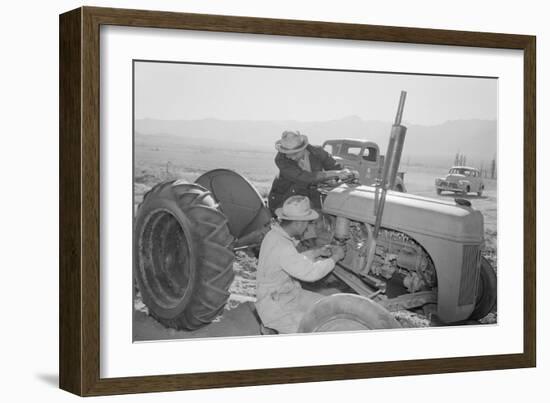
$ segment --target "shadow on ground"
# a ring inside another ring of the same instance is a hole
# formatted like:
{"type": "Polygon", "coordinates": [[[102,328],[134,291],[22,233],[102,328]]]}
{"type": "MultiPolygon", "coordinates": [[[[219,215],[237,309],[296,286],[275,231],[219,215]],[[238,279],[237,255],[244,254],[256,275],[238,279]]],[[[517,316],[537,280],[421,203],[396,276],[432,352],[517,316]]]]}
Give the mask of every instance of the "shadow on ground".
{"type": "Polygon", "coordinates": [[[133,323],[134,335],[134,341],[151,341],[181,339],[191,339],[217,337],[228,337],[260,335],[260,325],[254,311],[254,305],[249,302],[239,304],[234,308],[229,310],[225,310],[223,314],[223,319],[220,318],[212,323],[199,329],[192,331],[181,331],[166,328],[143,312],[134,310],[134,319],[133,323]]]}

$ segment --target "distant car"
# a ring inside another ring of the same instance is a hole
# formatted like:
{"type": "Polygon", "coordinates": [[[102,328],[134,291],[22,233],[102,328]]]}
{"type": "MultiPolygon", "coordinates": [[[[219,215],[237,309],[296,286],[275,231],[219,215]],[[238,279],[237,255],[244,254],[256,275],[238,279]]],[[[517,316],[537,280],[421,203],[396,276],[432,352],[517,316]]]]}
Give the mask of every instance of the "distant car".
{"type": "MultiPolygon", "coordinates": [[[[373,186],[382,175],[382,171],[384,164],[384,156],[380,155],[379,146],[375,143],[371,141],[356,139],[332,139],[326,140],[323,144],[323,148],[327,151],[344,167],[357,171],[359,174],[359,182],[364,185],[373,186]]],[[[393,189],[400,192],[406,192],[404,181],[404,172],[398,172],[393,189]]]]}
{"type": "Polygon", "coordinates": [[[444,177],[435,179],[436,192],[440,195],[443,191],[447,191],[464,194],[467,194],[471,192],[476,192],[478,196],[482,195],[484,188],[484,183],[481,177],[481,174],[479,170],[475,168],[464,166],[455,166],[450,169],[448,174],[444,177]]]}

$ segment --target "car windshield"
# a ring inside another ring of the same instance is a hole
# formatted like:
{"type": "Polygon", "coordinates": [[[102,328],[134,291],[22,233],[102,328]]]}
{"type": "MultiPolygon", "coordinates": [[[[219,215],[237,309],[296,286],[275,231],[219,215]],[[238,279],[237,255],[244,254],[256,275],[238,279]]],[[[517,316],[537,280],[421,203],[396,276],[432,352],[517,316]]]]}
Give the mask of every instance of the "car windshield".
{"type": "Polygon", "coordinates": [[[451,174],[458,174],[468,176],[473,176],[473,171],[469,169],[463,168],[453,168],[448,172],[451,174]]]}
{"type": "Polygon", "coordinates": [[[331,154],[335,154],[335,146],[331,143],[326,143],[323,147],[325,151],[329,152],[331,154]]]}

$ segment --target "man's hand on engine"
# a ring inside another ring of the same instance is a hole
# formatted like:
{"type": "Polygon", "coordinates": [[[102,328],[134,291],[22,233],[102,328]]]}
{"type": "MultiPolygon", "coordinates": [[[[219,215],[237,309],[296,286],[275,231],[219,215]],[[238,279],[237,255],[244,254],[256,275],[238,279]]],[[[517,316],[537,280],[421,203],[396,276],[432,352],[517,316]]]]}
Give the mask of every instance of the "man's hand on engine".
{"type": "Polygon", "coordinates": [[[332,249],[330,245],[326,245],[318,249],[318,256],[321,257],[327,258],[332,256],[332,249]]]}
{"type": "Polygon", "coordinates": [[[359,176],[358,171],[346,168],[338,171],[335,171],[339,180],[344,181],[350,180],[356,178],[359,176]]]}
{"type": "Polygon", "coordinates": [[[353,175],[351,170],[350,170],[346,168],[339,171],[338,172],[338,177],[341,181],[342,180],[346,179],[353,175]]]}
{"type": "Polygon", "coordinates": [[[340,179],[340,180],[344,179],[348,177],[352,174],[350,170],[346,168],[347,169],[337,170],[325,171],[323,172],[324,180],[335,179],[340,179]]]}
{"type": "Polygon", "coordinates": [[[339,172],[341,172],[336,170],[332,170],[330,171],[322,171],[322,175],[323,181],[332,180],[330,179],[335,179],[339,178],[339,172]]]}
{"type": "Polygon", "coordinates": [[[330,246],[332,253],[331,258],[333,259],[335,263],[344,258],[345,254],[345,249],[341,246],[334,245],[330,246]]]}
{"type": "Polygon", "coordinates": [[[346,168],[345,169],[339,170],[324,171],[320,172],[321,176],[321,182],[320,186],[336,187],[341,183],[346,183],[355,181],[359,176],[357,171],[346,168]]]}

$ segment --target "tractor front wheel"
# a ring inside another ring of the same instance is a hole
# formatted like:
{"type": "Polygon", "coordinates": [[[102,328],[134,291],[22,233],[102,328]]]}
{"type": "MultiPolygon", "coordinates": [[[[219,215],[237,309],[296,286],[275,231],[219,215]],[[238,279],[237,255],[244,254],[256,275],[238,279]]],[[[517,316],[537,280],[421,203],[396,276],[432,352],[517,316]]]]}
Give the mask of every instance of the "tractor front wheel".
{"type": "Polygon", "coordinates": [[[336,294],[325,297],[314,304],[303,317],[299,323],[298,333],[327,332],[379,329],[398,328],[402,326],[385,308],[373,301],[365,297],[354,294],[336,294]]]}
{"type": "Polygon", "coordinates": [[[208,324],[223,310],[229,296],[228,290],[234,278],[233,266],[234,256],[231,246],[233,239],[229,231],[226,217],[220,212],[216,203],[210,192],[201,186],[180,181],[171,181],[157,185],[145,195],[136,215],[134,237],[134,276],[142,297],[143,303],[148,307],[150,315],[167,327],[178,329],[193,330],[208,324]]]}
{"type": "Polygon", "coordinates": [[[478,320],[483,318],[492,311],[496,304],[497,298],[497,277],[492,265],[482,256],[481,261],[480,276],[478,282],[478,289],[476,305],[469,319],[474,320],[478,320]]]}

